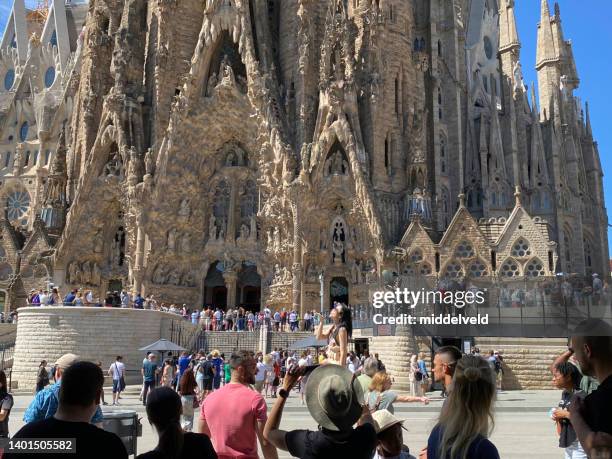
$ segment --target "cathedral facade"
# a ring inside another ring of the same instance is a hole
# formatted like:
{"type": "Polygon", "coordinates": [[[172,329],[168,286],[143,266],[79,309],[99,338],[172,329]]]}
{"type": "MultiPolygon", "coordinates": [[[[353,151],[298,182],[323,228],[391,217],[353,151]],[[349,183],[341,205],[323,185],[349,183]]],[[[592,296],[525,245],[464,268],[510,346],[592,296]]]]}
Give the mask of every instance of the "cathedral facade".
{"type": "Polygon", "coordinates": [[[570,42],[564,38],[559,8],[542,0],[536,61],[539,95],[524,83],[512,0],[90,0],[82,31],[63,0],[53,2],[42,31],[27,38],[25,13],[16,1],[0,54],[0,147],[4,153],[0,192],[7,211],[1,223],[3,259],[0,282],[10,308],[25,304],[27,290],[52,283],[63,288],[90,287],[102,297],[106,291],[120,288],[155,296],[158,300],[196,305],[293,307],[303,311],[328,306],[333,299],[362,305],[396,273],[433,285],[444,279],[478,284],[546,281],[557,273],[608,276],[607,216],[603,196],[603,174],[587,111],[573,93],[579,82],[570,42]],[[48,87],[50,62],[56,75],[48,87]]]}

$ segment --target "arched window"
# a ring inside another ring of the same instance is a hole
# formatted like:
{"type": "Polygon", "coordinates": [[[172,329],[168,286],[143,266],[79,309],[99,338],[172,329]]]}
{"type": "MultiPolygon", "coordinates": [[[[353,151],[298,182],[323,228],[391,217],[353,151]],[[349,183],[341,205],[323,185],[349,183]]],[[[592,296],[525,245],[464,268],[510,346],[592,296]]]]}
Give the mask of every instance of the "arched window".
{"type": "Polygon", "coordinates": [[[446,267],[445,272],[445,277],[451,278],[453,279],[457,278],[461,276],[463,272],[463,269],[460,263],[455,261],[451,261],[446,267]]]}
{"type": "Polygon", "coordinates": [[[0,281],[4,281],[8,280],[11,275],[13,274],[13,270],[10,264],[6,263],[2,263],[1,265],[0,263],[0,281]]]}
{"type": "Polygon", "coordinates": [[[565,268],[567,272],[571,272],[571,246],[572,242],[571,237],[568,231],[564,229],[563,234],[564,244],[564,248],[565,268]]]}
{"type": "Polygon", "coordinates": [[[590,270],[591,272],[592,264],[592,255],[591,244],[585,237],[584,242],[585,266],[589,272],[590,270]]]}
{"type": "Polygon", "coordinates": [[[512,256],[517,257],[525,257],[530,256],[532,252],[531,253],[529,242],[523,238],[519,238],[513,245],[511,252],[512,256]]]}
{"type": "Polygon", "coordinates": [[[36,166],[38,161],[39,151],[35,149],[32,163],[35,167],[36,166]]]}
{"type": "Polygon", "coordinates": [[[50,38],[50,44],[53,46],[57,46],[57,35],[56,30],[54,30],[50,38]]]}
{"type": "Polygon", "coordinates": [[[50,88],[53,84],[55,80],[56,76],[56,72],[54,66],[49,66],[51,67],[48,67],[45,73],[44,79],[45,85],[46,88],[50,88]]]}
{"type": "Polygon", "coordinates": [[[507,259],[502,265],[500,269],[500,273],[502,277],[516,277],[520,275],[519,264],[515,260],[511,259],[507,259]]]}
{"type": "Polygon", "coordinates": [[[483,263],[479,260],[477,260],[470,264],[468,274],[472,277],[480,277],[487,276],[488,274],[487,269],[484,263],[483,263]]]}
{"type": "Polygon", "coordinates": [[[5,74],[4,79],[4,87],[7,91],[11,89],[14,83],[15,77],[15,73],[13,69],[9,69],[5,74]]]}
{"type": "Polygon", "coordinates": [[[526,265],[525,270],[525,275],[531,277],[539,277],[545,275],[544,266],[542,262],[539,259],[535,258],[530,260],[528,264],[526,265]]]}
{"type": "Polygon", "coordinates": [[[29,128],[27,121],[25,122],[23,122],[20,128],[20,136],[21,142],[25,142],[27,140],[29,128]]]}
{"type": "Polygon", "coordinates": [[[29,165],[31,153],[28,149],[28,151],[26,151],[24,162],[24,167],[27,167],[29,165]]]}
{"type": "Polygon", "coordinates": [[[10,152],[6,152],[5,157],[5,162],[4,167],[7,168],[10,166],[11,158],[11,152],[9,151],[10,152]]]}

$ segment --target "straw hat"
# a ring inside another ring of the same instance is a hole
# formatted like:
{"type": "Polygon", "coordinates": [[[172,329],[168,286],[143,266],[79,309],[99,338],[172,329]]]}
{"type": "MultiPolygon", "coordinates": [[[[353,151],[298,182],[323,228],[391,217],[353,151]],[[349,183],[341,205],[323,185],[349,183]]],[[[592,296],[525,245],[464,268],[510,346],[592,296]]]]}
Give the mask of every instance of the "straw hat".
{"type": "MultiPolygon", "coordinates": [[[[383,410],[378,410],[372,414],[376,431],[377,434],[384,431],[393,426],[397,424],[401,424],[405,421],[397,418],[386,409],[381,409],[383,410]]],[[[402,428],[404,428],[402,424],[402,428]]]]}
{"type": "Polygon", "coordinates": [[[318,367],[309,375],[305,390],[306,404],[311,415],[321,427],[331,431],[348,431],[361,416],[364,397],[362,387],[349,370],[341,366],[330,364],[318,367]]]}

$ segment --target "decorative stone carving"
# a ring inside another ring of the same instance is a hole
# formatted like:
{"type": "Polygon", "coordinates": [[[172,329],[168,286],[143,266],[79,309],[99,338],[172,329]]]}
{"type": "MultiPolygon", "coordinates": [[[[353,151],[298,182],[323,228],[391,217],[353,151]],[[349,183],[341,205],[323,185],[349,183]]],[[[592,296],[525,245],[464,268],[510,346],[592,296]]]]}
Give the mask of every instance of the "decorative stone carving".
{"type": "Polygon", "coordinates": [[[348,175],[348,169],[349,171],[348,162],[344,158],[342,152],[338,150],[330,155],[325,164],[325,176],[334,175],[348,175]]]}
{"type": "Polygon", "coordinates": [[[147,175],[153,175],[155,170],[155,161],[153,152],[151,148],[149,148],[146,153],[145,156],[145,171],[147,175]]]}
{"type": "Polygon", "coordinates": [[[74,261],[68,265],[66,281],[69,284],[76,286],[82,285],[93,286],[97,286],[101,285],[101,271],[97,263],[90,260],[81,263],[74,261]]]}
{"type": "Polygon", "coordinates": [[[121,159],[119,152],[115,152],[113,156],[109,160],[104,167],[103,174],[104,176],[113,177],[123,177],[123,163],[121,159]]]}
{"type": "Polygon", "coordinates": [[[190,206],[190,200],[185,198],[181,200],[179,209],[178,214],[180,216],[184,218],[188,218],[189,217],[191,213],[190,206]]]}
{"type": "Polygon", "coordinates": [[[176,247],[177,230],[178,229],[174,228],[170,230],[169,230],[167,238],[167,249],[170,251],[175,251],[176,247]]]}
{"type": "Polygon", "coordinates": [[[180,245],[180,252],[184,254],[189,254],[191,251],[191,237],[189,233],[184,233],[181,238],[180,245]]]}

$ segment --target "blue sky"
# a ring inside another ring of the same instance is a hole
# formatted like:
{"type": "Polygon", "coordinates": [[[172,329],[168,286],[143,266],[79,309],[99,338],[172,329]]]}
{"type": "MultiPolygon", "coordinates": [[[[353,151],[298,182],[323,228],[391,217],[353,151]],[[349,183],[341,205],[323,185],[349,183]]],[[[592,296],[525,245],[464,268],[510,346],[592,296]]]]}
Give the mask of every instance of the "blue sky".
{"type": "MultiPolygon", "coordinates": [[[[610,212],[612,212],[612,129],[609,122],[612,105],[612,54],[610,50],[612,44],[612,2],[608,0],[557,0],[560,6],[565,38],[572,40],[577,69],[581,80],[581,85],[576,94],[584,101],[589,101],[591,117],[594,134],[598,143],[603,169],[605,174],[604,183],[606,198],[610,212]]],[[[522,43],[521,58],[525,80],[529,84],[536,82],[535,61],[535,53],[537,25],[540,19],[540,2],[536,0],[516,0],[515,8],[520,39],[522,43]]],[[[0,0],[0,32],[4,30],[13,0],[0,0]]],[[[26,0],[26,6],[33,6],[37,3],[32,0],[26,0]]],[[[612,246],[612,230],[607,233],[612,246]]],[[[553,12],[553,2],[550,7],[553,12]]]]}

